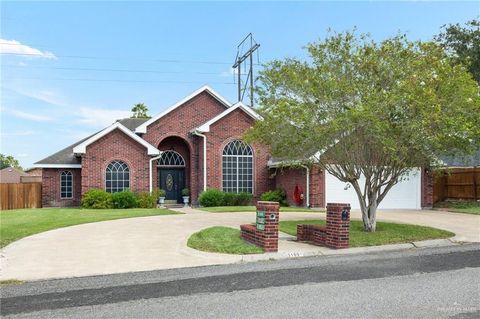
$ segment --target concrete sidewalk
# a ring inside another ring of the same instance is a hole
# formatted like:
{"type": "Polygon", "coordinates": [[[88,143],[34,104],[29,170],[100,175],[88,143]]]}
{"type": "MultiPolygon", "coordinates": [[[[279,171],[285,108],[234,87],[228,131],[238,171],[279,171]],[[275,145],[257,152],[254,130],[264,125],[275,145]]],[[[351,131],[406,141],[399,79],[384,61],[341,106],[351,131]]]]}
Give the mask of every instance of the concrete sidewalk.
{"type": "MultiPolygon", "coordinates": [[[[208,213],[188,208],[184,215],[155,216],[123,219],[80,225],[58,229],[27,237],[11,244],[1,251],[1,280],[8,279],[31,280],[82,276],[208,265],[233,263],[237,262],[339,253],[344,254],[382,249],[400,249],[413,248],[414,244],[407,244],[362,248],[355,248],[336,251],[290,240],[288,235],[282,234],[279,244],[279,252],[275,254],[252,255],[244,256],[202,252],[187,247],[186,243],[191,234],[211,226],[228,226],[237,228],[242,224],[254,222],[255,212],[229,213],[208,213]]],[[[432,211],[390,211],[379,213],[379,220],[425,225],[449,230],[456,233],[454,240],[459,241],[480,242],[480,216],[432,211]]],[[[324,219],[325,213],[303,213],[281,212],[281,220],[324,219]]],[[[453,243],[448,241],[436,241],[428,245],[448,245],[453,243]]],[[[352,211],[352,218],[358,218],[361,214],[352,211]]]]}

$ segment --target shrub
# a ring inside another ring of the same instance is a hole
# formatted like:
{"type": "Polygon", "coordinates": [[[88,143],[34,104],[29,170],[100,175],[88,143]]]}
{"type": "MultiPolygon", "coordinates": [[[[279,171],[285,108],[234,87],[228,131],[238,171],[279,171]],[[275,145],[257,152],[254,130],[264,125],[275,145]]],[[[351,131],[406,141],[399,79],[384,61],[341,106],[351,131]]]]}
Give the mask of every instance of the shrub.
{"type": "Polygon", "coordinates": [[[187,188],[183,188],[181,192],[182,196],[190,196],[190,190],[187,188]]]}
{"type": "Polygon", "coordinates": [[[112,194],[106,192],[106,191],[99,189],[90,189],[83,195],[82,202],[82,207],[86,208],[101,209],[106,209],[113,208],[112,194]]]}
{"type": "Polygon", "coordinates": [[[166,195],[166,191],[163,189],[155,189],[154,193],[157,195],[157,199],[159,197],[165,197],[166,195]]]}
{"type": "Polygon", "coordinates": [[[215,189],[208,189],[200,194],[199,198],[199,202],[201,206],[206,207],[223,206],[224,200],[224,194],[222,191],[215,189]]]}
{"type": "Polygon", "coordinates": [[[253,195],[249,193],[243,192],[236,194],[236,202],[235,206],[246,206],[251,204],[253,197],[253,195]]]}
{"type": "Polygon", "coordinates": [[[155,192],[150,193],[148,192],[142,192],[137,194],[137,207],[142,208],[155,208],[159,196],[157,196],[155,192]]]}
{"type": "Polygon", "coordinates": [[[223,202],[221,206],[237,206],[238,199],[236,193],[225,192],[223,198],[223,202]]]}
{"type": "Polygon", "coordinates": [[[128,190],[124,190],[124,191],[113,193],[112,196],[113,207],[121,209],[132,208],[136,207],[137,203],[137,201],[136,197],[134,193],[128,190]]]}
{"type": "Polygon", "coordinates": [[[284,190],[280,188],[275,189],[277,190],[268,191],[262,194],[260,198],[263,201],[270,201],[279,202],[281,206],[288,206],[288,204],[286,200],[286,194],[284,190]]]}

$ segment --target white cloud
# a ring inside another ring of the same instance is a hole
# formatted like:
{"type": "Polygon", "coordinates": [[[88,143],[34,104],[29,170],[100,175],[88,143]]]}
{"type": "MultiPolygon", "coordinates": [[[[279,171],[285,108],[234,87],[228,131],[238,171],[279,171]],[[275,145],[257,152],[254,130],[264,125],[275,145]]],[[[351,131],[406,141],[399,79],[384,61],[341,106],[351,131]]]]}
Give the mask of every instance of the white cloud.
{"type": "Polygon", "coordinates": [[[59,106],[65,106],[66,102],[65,104],[64,98],[61,95],[61,94],[54,90],[44,89],[15,89],[15,92],[22,95],[42,101],[51,104],[59,106]]]}
{"type": "Polygon", "coordinates": [[[58,59],[52,52],[44,51],[37,49],[21,43],[15,40],[10,40],[0,39],[0,53],[5,54],[12,54],[23,55],[27,57],[36,57],[50,59],[58,59]]]}
{"type": "Polygon", "coordinates": [[[16,117],[24,119],[39,122],[43,122],[50,121],[53,119],[49,117],[48,116],[35,114],[21,111],[2,108],[2,112],[3,111],[16,117]]]}
{"type": "Polygon", "coordinates": [[[119,119],[131,117],[131,111],[117,110],[107,109],[88,107],[80,107],[79,111],[75,114],[79,117],[78,122],[84,124],[96,127],[104,127],[110,125],[119,119]]]}
{"type": "MultiPolygon", "coordinates": [[[[229,68],[228,70],[224,71],[222,71],[219,75],[222,77],[232,77],[237,76],[238,72],[238,68],[229,68]]],[[[241,75],[248,75],[245,73],[241,73],[241,75]]]]}
{"type": "Polygon", "coordinates": [[[16,154],[16,156],[17,158],[28,157],[28,154],[24,153],[20,153],[16,154]]]}

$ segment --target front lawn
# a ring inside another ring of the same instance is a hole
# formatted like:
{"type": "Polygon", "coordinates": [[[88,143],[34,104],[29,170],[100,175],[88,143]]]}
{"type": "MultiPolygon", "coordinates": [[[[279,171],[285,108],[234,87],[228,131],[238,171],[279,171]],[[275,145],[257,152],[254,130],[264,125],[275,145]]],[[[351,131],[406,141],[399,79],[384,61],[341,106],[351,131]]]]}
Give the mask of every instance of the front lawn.
{"type": "MultiPolygon", "coordinates": [[[[215,213],[220,213],[243,212],[256,212],[256,206],[219,206],[217,207],[203,207],[198,209],[203,211],[215,213]]],[[[309,209],[311,208],[299,207],[280,207],[280,212],[325,212],[325,209],[315,208],[309,209]]]]}
{"type": "Polygon", "coordinates": [[[195,233],[188,239],[187,246],[202,251],[235,254],[254,254],[263,253],[263,249],[247,242],[242,239],[240,234],[240,230],[232,228],[219,226],[207,228],[195,233]]]}
{"type": "Polygon", "coordinates": [[[480,215],[480,202],[478,201],[446,201],[442,202],[439,202],[434,205],[434,208],[437,208],[441,210],[445,210],[451,212],[463,213],[480,215]]]}
{"type": "Polygon", "coordinates": [[[27,236],[54,229],[74,225],[109,220],[137,217],[176,214],[175,212],[165,209],[92,209],[70,208],[45,208],[41,209],[23,209],[3,211],[0,212],[0,220],[1,224],[0,233],[0,247],[3,247],[12,242],[27,236]]]}
{"type": "MultiPolygon", "coordinates": [[[[384,222],[377,222],[376,232],[372,233],[363,232],[363,225],[362,221],[351,220],[350,223],[350,247],[373,246],[418,241],[431,239],[448,238],[452,237],[456,234],[443,230],[430,227],[384,222]]],[[[296,221],[281,221],[279,226],[281,231],[296,237],[298,224],[316,224],[325,225],[325,220],[298,220],[296,221]]]]}

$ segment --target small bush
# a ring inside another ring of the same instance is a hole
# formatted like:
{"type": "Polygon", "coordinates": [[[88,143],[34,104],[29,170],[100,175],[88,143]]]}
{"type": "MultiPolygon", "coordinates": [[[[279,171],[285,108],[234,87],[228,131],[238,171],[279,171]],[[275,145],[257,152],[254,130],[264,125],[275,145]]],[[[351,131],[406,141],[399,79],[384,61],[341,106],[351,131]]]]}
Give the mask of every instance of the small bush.
{"type": "Polygon", "coordinates": [[[121,209],[132,208],[136,207],[137,203],[137,199],[134,193],[128,190],[124,190],[124,191],[113,193],[112,196],[113,207],[121,209]]]}
{"type": "Polygon", "coordinates": [[[182,196],[190,196],[190,190],[187,188],[183,188],[181,192],[182,196]]]}
{"type": "Polygon", "coordinates": [[[280,188],[276,188],[278,189],[272,191],[268,191],[264,193],[260,197],[262,201],[270,201],[279,202],[281,206],[288,206],[286,199],[286,194],[284,190],[280,188]]]}
{"type": "Polygon", "coordinates": [[[224,202],[224,194],[222,191],[215,189],[208,189],[200,194],[199,198],[199,202],[201,206],[206,207],[223,206],[224,202]]]}
{"type": "Polygon", "coordinates": [[[106,191],[99,189],[90,189],[83,195],[82,202],[82,207],[86,208],[101,209],[108,209],[113,208],[112,194],[106,192],[106,191]]]}
{"type": "Polygon", "coordinates": [[[243,192],[236,194],[237,200],[235,205],[233,206],[246,206],[251,204],[253,197],[253,195],[249,193],[243,192]]]}
{"type": "Polygon", "coordinates": [[[223,198],[223,202],[221,206],[237,206],[238,199],[238,197],[236,193],[225,192],[223,198]]]}
{"type": "Polygon", "coordinates": [[[155,208],[157,203],[158,197],[155,192],[150,193],[148,192],[142,192],[137,194],[137,207],[142,208],[155,208]]]}

